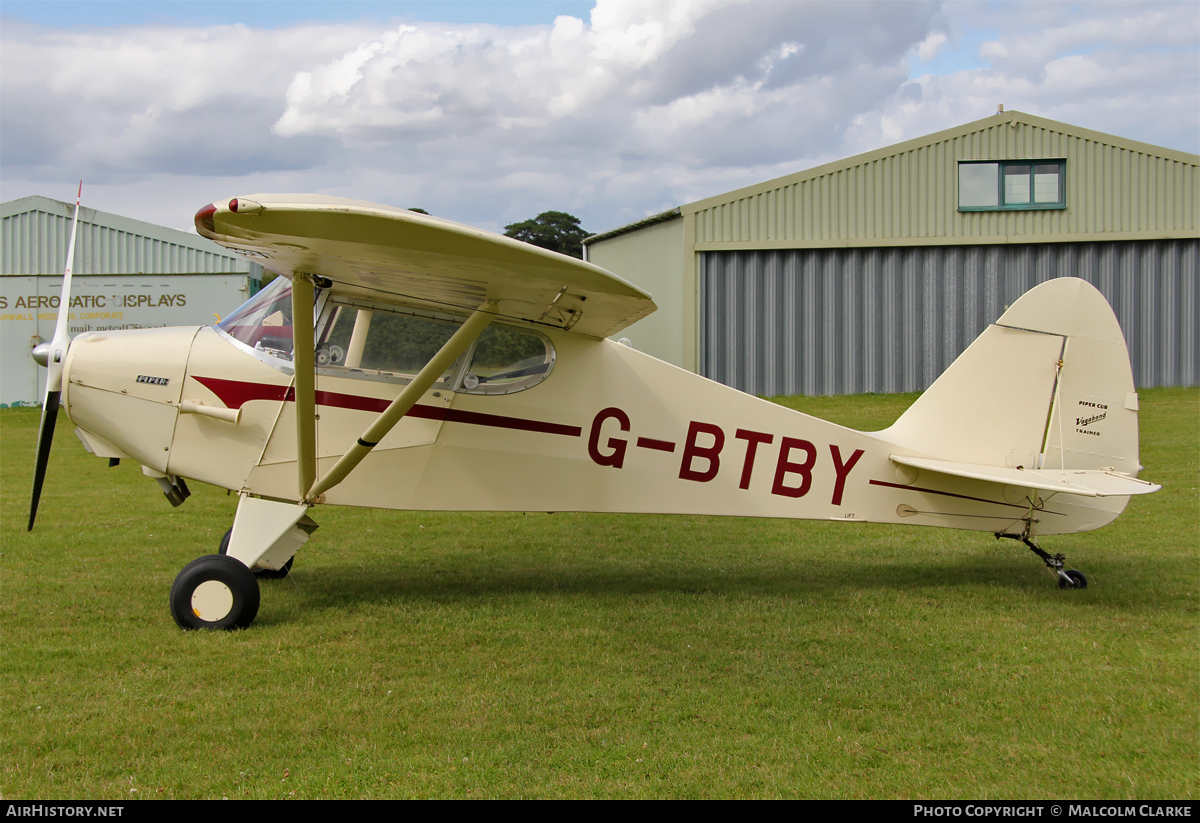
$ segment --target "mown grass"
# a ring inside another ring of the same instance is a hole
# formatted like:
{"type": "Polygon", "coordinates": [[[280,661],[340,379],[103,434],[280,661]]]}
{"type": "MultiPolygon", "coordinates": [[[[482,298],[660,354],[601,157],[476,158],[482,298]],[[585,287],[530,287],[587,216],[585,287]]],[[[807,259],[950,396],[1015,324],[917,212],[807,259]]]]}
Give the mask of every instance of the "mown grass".
{"type": "MultiPolygon", "coordinates": [[[[290,580],[264,583],[261,614],[251,630],[228,634],[178,631],[166,611],[167,591],[183,564],[214,549],[232,517],[236,498],[203,486],[178,510],[132,465],[111,469],[83,452],[65,423],[60,428],[36,531],[24,532],[37,412],[0,412],[0,791],[4,798],[327,797],[748,797],[1195,798],[1200,776],[1200,396],[1195,389],[1142,392],[1143,475],[1167,486],[1160,493],[1134,500],[1124,516],[1105,530],[1043,541],[1089,575],[1089,590],[1062,592],[1025,548],[981,534],[915,528],[696,517],[401,513],[325,508],[290,580]]],[[[868,396],[853,398],[778,398],[785,404],[856,427],[879,428],[894,419],[913,397],[868,396]]]]}

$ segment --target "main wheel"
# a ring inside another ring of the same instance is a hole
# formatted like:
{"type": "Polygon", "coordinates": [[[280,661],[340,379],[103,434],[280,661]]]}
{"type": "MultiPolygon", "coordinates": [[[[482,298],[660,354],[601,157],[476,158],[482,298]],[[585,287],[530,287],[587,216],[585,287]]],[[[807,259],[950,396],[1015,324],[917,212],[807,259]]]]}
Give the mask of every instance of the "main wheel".
{"type": "Polygon", "coordinates": [[[1070,587],[1066,581],[1059,575],[1059,585],[1060,589],[1072,588],[1077,589],[1087,589],[1087,577],[1081,572],[1074,569],[1069,569],[1064,572],[1071,581],[1070,587]]]}
{"type": "MultiPolygon", "coordinates": [[[[279,570],[263,569],[256,568],[251,570],[255,576],[260,579],[281,579],[287,577],[295,559],[293,555],[279,570]]],[[[226,531],[219,545],[219,554],[226,556],[232,532],[232,527],[226,531]]]]}
{"type": "Polygon", "coordinates": [[[170,593],[170,607],[173,618],[181,628],[190,629],[204,628],[229,630],[248,627],[256,617],[260,602],[258,582],[248,568],[238,560],[224,555],[207,555],[188,564],[176,578],[170,593]]]}

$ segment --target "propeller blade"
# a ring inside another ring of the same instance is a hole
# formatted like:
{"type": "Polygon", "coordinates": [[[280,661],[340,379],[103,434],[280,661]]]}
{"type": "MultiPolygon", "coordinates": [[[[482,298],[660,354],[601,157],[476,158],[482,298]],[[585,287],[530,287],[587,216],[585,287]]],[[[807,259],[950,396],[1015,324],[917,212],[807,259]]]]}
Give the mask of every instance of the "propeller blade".
{"type": "Polygon", "coordinates": [[[68,324],[72,269],[76,243],[82,182],[80,181],[75,208],[55,331],[48,350],[46,388],[39,431],[29,518],[27,531],[31,531],[34,525],[49,458],[61,398],[63,366],[70,341],[68,324]]]}
{"type": "Polygon", "coordinates": [[[35,470],[27,531],[32,531],[35,520],[47,467],[60,401],[60,392],[47,392],[42,411],[35,465],[35,470]]]}

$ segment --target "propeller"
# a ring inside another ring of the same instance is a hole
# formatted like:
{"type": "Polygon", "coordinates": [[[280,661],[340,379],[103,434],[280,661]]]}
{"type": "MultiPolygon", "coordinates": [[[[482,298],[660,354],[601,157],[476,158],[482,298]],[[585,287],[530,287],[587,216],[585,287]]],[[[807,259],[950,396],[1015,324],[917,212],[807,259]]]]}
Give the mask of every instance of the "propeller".
{"type": "Polygon", "coordinates": [[[45,476],[59,408],[62,385],[63,366],[70,341],[68,333],[68,322],[71,280],[82,186],[80,181],[75,208],[55,331],[46,353],[47,379],[39,432],[29,518],[27,532],[33,528],[45,476]]]}

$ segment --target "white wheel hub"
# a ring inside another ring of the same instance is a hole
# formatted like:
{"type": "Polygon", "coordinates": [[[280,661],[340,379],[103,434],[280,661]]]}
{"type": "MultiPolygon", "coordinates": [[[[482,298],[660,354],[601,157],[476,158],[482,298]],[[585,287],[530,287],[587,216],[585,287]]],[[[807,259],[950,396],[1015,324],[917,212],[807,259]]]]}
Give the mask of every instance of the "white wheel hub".
{"type": "Polygon", "coordinates": [[[230,613],[233,607],[234,599],[233,593],[229,586],[222,582],[214,580],[208,580],[196,587],[191,596],[191,606],[194,613],[201,620],[212,623],[220,621],[230,613]]]}

